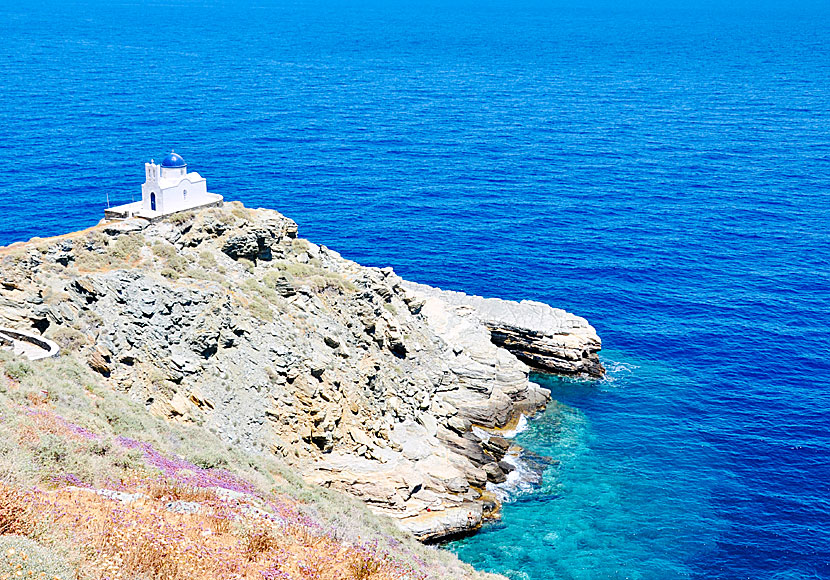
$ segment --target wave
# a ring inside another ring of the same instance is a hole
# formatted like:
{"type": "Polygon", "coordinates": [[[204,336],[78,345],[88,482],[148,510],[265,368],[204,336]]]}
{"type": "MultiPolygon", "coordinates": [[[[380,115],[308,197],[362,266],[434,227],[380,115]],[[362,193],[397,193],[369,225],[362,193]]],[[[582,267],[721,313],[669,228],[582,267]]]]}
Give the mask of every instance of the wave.
{"type": "Polygon", "coordinates": [[[512,438],[516,437],[520,433],[526,431],[529,427],[527,417],[521,414],[516,425],[513,429],[506,430],[500,432],[500,436],[507,438],[512,438]]]}
{"type": "Polygon", "coordinates": [[[638,365],[632,363],[610,360],[601,360],[606,369],[606,375],[599,381],[604,384],[611,384],[616,382],[619,380],[626,378],[640,368],[638,365]]]}
{"type": "Polygon", "coordinates": [[[502,461],[513,468],[506,476],[506,481],[496,484],[490,482],[486,483],[486,490],[493,494],[501,503],[511,503],[519,500],[522,496],[532,492],[537,489],[541,483],[544,470],[548,464],[536,458],[531,458],[522,451],[512,454],[507,454],[502,461]]]}

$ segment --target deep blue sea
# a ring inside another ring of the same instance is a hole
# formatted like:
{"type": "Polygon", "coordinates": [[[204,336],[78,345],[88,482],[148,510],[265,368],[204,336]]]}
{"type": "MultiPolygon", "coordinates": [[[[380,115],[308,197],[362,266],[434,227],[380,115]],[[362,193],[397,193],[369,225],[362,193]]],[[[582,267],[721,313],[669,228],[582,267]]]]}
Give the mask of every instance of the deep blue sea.
{"type": "Polygon", "coordinates": [[[502,523],[450,547],[467,562],[518,579],[830,579],[830,2],[809,1],[395,0],[201,0],[57,2],[0,0],[0,244],[79,229],[97,223],[106,204],[138,199],[144,162],[174,149],[207,178],[211,190],[250,205],[276,208],[299,222],[301,234],[368,265],[391,266],[404,278],[484,295],[541,300],[589,318],[603,339],[608,379],[592,382],[537,377],[552,390],[555,402],[518,437],[527,448],[552,459],[540,487],[510,497],[502,523]]]}

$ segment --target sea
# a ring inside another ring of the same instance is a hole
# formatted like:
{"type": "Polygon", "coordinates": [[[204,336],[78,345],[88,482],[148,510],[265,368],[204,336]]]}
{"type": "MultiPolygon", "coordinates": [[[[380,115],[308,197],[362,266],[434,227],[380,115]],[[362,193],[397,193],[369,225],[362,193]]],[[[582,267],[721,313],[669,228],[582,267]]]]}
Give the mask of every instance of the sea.
{"type": "Polygon", "coordinates": [[[519,580],[612,579],[830,579],[830,2],[802,0],[170,0],[0,1],[0,245],[93,226],[107,205],[138,200],[146,162],[174,150],[207,179],[210,190],[252,206],[274,208],[298,221],[301,235],[366,265],[391,266],[406,279],[481,295],[542,301],[588,318],[602,338],[606,379],[532,377],[553,392],[550,407],[515,438],[526,449],[518,464],[535,467],[541,481],[504,489],[503,520],[446,547],[474,566],[519,580]]]}

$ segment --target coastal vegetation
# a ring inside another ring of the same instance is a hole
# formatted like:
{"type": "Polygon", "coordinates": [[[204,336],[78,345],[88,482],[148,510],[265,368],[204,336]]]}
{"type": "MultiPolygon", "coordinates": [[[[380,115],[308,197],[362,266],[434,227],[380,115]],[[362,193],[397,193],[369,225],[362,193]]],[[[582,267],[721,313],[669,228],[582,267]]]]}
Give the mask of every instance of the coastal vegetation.
{"type": "Polygon", "coordinates": [[[366,509],[362,503],[339,493],[306,484],[292,469],[273,457],[248,455],[233,449],[205,430],[152,417],[143,407],[101,384],[96,374],[72,355],[33,363],[15,360],[7,352],[0,355],[0,578],[157,579],[243,578],[402,579],[472,577],[473,571],[445,553],[423,545],[366,509]]]}
{"type": "Polygon", "coordinates": [[[60,357],[33,361],[13,352],[6,337],[0,357],[0,532],[24,542],[10,555],[13,574],[65,576],[64,564],[78,580],[166,578],[372,579],[483,578],[448,553],[421,544],[477,530],[488,519],[498,518],[499,504],[484,486],[504,481],[512,467],[506,455],[519,452],[497,430],[546,406],[548,391],[529,381],[529,368],[518,356],[567,374],[597,373],[599,338],[586,320],[539,303],[520,304],[450,293],[404,281],[389,268],[367,268],[297,236],[297,223],[271,210],[252,210],[235,203],[149,223],[135,219],[102,224],[86,231],[0,248],[0,326],[38,333],[59,347],[60,357]],[[55,568],[26,569],[22,562],[55,562],[55,568]],[[506,336],[507,349],[494,344],[495,334],[506,336]]]}

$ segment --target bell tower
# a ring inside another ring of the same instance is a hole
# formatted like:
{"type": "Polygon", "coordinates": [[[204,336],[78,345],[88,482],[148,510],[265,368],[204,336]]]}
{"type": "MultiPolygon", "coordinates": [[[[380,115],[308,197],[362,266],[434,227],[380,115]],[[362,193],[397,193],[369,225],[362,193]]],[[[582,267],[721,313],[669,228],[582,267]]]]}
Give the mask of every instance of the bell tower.
{"type": "Polygon", "coordinates": [[[149,163],[145,163],[145,183],[157,183],[159,178],[159,166],[154,163],[154,159],[149,163]]]}
{"type": "Polygon", "coordinates": [[[159,184],[160,170],[160,166],[154,163],[154,159],[149,163],[145,163],[145,181],[142,185],[142,208],[146,211],[160,211],[161,195],[161,190],[159,184]]]}

